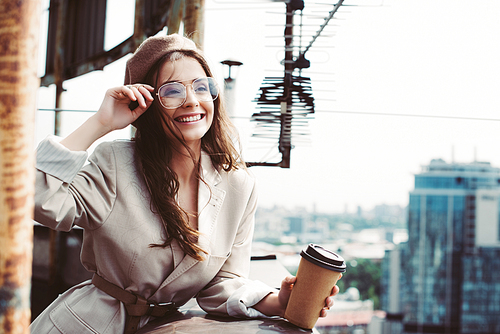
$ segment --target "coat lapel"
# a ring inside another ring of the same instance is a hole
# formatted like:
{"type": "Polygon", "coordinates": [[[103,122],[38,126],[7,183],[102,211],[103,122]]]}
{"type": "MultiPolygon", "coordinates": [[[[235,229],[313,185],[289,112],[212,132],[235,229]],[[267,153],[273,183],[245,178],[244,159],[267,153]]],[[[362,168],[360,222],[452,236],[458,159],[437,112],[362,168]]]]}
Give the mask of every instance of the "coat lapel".
{"type": "Polygon", "coordinates": [[[198,210],[199,214],[198,221],[198,228],[201,234],[199,243],[201,247],[210,252],[209,241],[215,225],[217,216],[223,203],[225,195],[225,191],[217,187],[220,183],[222,179],[220,174],[213,166],[210,158],[206,153],[202,152],[201,161],[201,174],[203,179],[206,183],[200,181],[198,191],[198,210]]]}
{"type": "MultiPolygon", "coordinates": [[[[204,152],[202,152],[201,159],[201,175],[206,184],[200,180],[198,191],[198,210],[199,214],[198,221],[198,228],[201,234],[198,244],[210,254],[211,252],[210,245],[211,235],[214,229],[218,214],[223,203],[225,195],[225,191],[216,187],[222,179],[219,173],[214,167],[209,156],[204,152]]],[[[171,245],[175,267],[173,271],[160,286],[157,291],[173,281],[199,262],[190,256],[184,254],[178,243],[174,240],[171,245]],[[178,262],[182,257],[182,261],[178,262]]]]}

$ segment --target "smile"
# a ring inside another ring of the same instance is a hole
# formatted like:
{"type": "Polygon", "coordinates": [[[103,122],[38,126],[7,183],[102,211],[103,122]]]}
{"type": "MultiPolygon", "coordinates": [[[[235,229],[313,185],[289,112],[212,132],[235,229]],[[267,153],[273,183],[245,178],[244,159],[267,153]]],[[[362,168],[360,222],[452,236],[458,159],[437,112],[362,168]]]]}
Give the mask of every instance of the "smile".
{"type": "Polygon", "coordinates": [[[187,117],[179,117],[175,119],[175,121],[183,123],[199,121],[200,120],[204,117],[204,114],[197,114],[199,115],[195,115],[187,117]]]}

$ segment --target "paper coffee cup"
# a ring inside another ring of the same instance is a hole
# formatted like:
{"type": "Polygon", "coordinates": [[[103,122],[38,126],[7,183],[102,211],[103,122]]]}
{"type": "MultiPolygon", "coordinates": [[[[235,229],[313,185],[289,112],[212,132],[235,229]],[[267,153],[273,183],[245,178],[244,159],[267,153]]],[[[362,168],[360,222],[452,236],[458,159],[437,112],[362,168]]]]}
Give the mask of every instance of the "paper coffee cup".
{"type": "Polygon", "coordinates": [[[346,265],[344,260],[341,256],[318,245],[309,244],[307,248],[300,253],[301,257],[296,277],[296,282],[293,286],[288,304],[285,313],[285,318],[290,322],[302,328],[308,329],[312,329],[316,323],[320,315],[321,310],[325,307],[325,299],[330,295],[332,290],[342,273],[346,271],[346,265]]]}

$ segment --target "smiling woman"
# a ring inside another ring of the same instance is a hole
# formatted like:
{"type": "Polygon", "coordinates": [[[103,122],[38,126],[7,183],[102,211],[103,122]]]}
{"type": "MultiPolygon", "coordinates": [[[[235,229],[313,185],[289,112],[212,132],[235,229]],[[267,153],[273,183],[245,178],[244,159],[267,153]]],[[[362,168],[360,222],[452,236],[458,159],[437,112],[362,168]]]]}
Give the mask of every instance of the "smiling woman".
{"type": "MultiPolygon", "coordinates": [[[[285,277],[279,292],[259,282],[247,280],[257,199],[255,180],[249,173],[233,143],[235,133],[225,111],[209,66],[193,42],[178,35],[149,37],[126,63],[125,85],[108,89],[99,111],[63,140],[50,137],[40,143],[37,152],[37,173],[35,201],[35,220],[54,229],[68,231],[76,224],[85,230],[81,258],[86,269],[94,274],[94,278],[70,289],[53,302],[32,324],[32,333],[133,333],[153,318],[168,314],[194,297],[202,308],[209,313],[237,317],[250,317],[283,315],[295,278],[285,277]],[[132,124],[138,129],[133,140],[100,143],[85,165],[88,149],[98,138],[132,124]],[[136,107],[130,107],[131,102],[137,102],[136,107]]],[[[325,301],[325,309],[334,303],[330,295],[325,301]]],[[[338,288],[333,288],[331,295],[338,293],[338,288]]],[[[327,315],[324,308],[320,315],[327,315]]]]}

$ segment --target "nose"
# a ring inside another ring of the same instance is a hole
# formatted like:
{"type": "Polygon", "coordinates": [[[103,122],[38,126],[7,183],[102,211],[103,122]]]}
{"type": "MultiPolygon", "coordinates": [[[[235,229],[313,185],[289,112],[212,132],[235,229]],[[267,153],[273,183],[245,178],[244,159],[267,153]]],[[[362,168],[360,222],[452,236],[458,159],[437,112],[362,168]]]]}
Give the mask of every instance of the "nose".
{"type": "Polygon", "coordinates": [[[186,97],[183,107],[191,107],[198,106],[199,104],[199,102],[197,98],[193,88],[192,85],[186,85],[186,97]]]}

